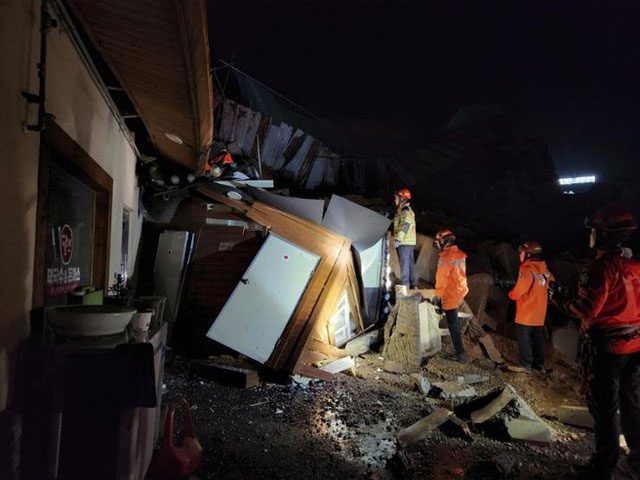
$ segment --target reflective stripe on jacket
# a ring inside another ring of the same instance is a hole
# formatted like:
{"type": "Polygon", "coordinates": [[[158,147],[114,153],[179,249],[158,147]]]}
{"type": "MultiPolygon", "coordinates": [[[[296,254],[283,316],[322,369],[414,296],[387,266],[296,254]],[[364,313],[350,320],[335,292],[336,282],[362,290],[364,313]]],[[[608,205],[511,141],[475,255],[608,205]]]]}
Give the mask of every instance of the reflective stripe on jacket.
{"type": "Polygon", "coordinates": [[[397,211],[393,223],[394,227],[393,231],[395,240],[399,241],[401,245],[416,245],[416,226],[415,215],[410,206],[405,204],[400,206],[397,211]]]}
{"type": "MultiPolygon", "coordinates": [[[[623,326],[640,325],[640,261],[633,259],[624,258],[610,254],[605,254],[591,263],[583,272],[580,277],[578,297],[568,305],[570,312],[580,319],[584,331],[593,333],[616,329],[623,326]]],[[[626,354],[640,351],[640,338],[613,340],[605,345],[606,350],[615,354],[626,354]]]]}
{"type": "Polygon", "coordinates": [[[516,314],[515,323],[530,326],[544,326],[548,303],[548,296],[549,282],[554,280],[553,276],[549,271],[545,262],[540,260],[529,259],[519,265],[519,275],[515,286],[509,293],[509,298],[516,301],[516,314]]]}
{"type": "Polygon", "coordinates": [[[445,310],[457,309],[462,303],[469,290],[467,285],[466,268],[466,254],[455,245],[450,245],[443,250],[439,255],[438,265],[436,275],[435,296],[440,297],[442,301],[442,308],[445,310]]]}

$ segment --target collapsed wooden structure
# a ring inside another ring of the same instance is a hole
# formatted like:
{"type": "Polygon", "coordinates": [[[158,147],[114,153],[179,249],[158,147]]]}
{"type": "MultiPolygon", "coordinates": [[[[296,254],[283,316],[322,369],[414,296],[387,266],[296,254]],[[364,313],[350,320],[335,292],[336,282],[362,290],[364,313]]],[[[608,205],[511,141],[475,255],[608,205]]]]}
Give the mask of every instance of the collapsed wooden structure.
{"type": "MultiPolygon", "coordinates": [[[[344,301],[348,304],[348,314],[357,334],[364,330],[363,309],[363,298],[351,240],[322,226],[261,202],[247,202],[230,198],[219,190],[206,186],[197,188],[197,196],[206,201],[228,207],[224,212],[218,213],[213,209],[208,211],[202,202],[191,202],[191,209],[208,218],[232,225],[236,222],[250,222],[259,228],[263,238],[272,233],[318,256],[320,259],[284,331],[265,365],[275,370],[283,370],[308,376],[325,379],[333,378],[331,374],[317,368],[319,364],[346,356],[345,352],[338,347],[334,317],[344,301]]],[[[226,228],[242,228],[237,226],[230,226],[226,228]]]]}

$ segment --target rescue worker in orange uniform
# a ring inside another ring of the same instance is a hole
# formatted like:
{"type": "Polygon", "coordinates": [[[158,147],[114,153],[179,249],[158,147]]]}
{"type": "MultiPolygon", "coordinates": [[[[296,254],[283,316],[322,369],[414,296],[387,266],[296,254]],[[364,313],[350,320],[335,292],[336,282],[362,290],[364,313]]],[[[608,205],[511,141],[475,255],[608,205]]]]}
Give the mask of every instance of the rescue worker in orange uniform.
{"type": "Polygon", "coordinates": [[[414,288],[417,284],[417,278],[415,267],[414,253],[417,239],[415,215],[410,204],[411,198],[411,194],[408,189],[404,188],[397,191],[394,196],[394,202],[397,210],[393,222],[394,245],[397,251],[400,265],[401,273],[400,284],[404,285],[408,288],[414,288]]]}
{"type": "Polygon", "coordinates": [[[436,275],[435,293],[433,303],[442,308],[446,317],[451,338],[454,348],[454,354],[450,359],[463,363],[467,363],[467,357],[462,340],[462,336],[458,320],[458,310],[469,290],[467,285],[466,266],[466,254],[455,245],[456,237],[451,230],[446,229],[438,232],[435,238],[435,245],[440,251],[436,275]]]}
{"type": "Polygon", "coordinates": [[[583,335],[581,364],[588,406],[595,422],[595,452],[588,465],[577,468],[577,478],[613,479],[620,455],[619,440],[621,429],[630,449],[627,459],[628,467],[625,478],[640,479],[640,261],[624,256],[624,245],[631,233],[637,226],[631,213],[619,205],[611,205],[600,210],[584,223],[590,230],[590,247],[596,251],[596,259],[590,263],[580,276],[577,295],[573,299],[551,298],[564,310],[580,319],[583,335]]]}
{"type": "Polygon", "coordinates": [[[520,263],[518,279],[514,287],[509,293],[509,299],[516,301],[516,316],[515,320],[519,349],[519,364],[508,366],[510,371],[531,373],[532,369],[544,372],[544,325],[547,311],[549,283],[554,279],[542,257],[542,247],[536,241],[529,241],[522,244],[519,248],[519,255],[520,263]]]}

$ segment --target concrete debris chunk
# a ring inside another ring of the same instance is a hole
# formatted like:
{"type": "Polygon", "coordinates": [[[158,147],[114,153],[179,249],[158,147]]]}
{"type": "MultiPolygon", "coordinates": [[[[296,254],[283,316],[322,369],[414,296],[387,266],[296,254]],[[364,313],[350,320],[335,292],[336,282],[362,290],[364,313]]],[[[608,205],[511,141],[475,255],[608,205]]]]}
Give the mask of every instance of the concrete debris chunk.
{"type": "Polygon", "coordinates": [[[494,362],[498,364],[503,364],[505,361],[498,349],[496,348],[492,338],[488,335],[483,335],[485,336],[480,337],[479,341],[484,348],[489,358],[494,362]]]}
{"type": "Polygon", "coordinates": [[[442,382],[434,382],[432,386],[439,390],[439,398],[447,400],[462,399],[467,399],[475,397],[477,393],[474,387],[455,381],[446,381],[442,382]]]}
{"type": "Polygon", "coordinates": [[[427,378],[423,375],[419,374],[412,374],[411,377],[415,386],[422,395],[427,396],[431,389],[431,384],[427,378]]]}
{"type": "Polygon", "coordinates": [[[594,428],[594,420],[586,407],[580,406],[561,405],[557,409],[557,417],[560,422],[570,425],[583,428],[592,429],[594,428]]]}
{"type": "Polygon", "coordinates": [[[381,331],[379,328],[370,332],[368,332],[348,342],[344,348],[346,354],[352,356],[356,356],[364,354],[368,352],[380,343],[381,331]]]}
{"type": "Polygon", "coordinates": [[[401,431],[396,436],[400,446],[405,447],[419,441],[427,436],[432,431],[437,428],[449,419],[453,415],[452,411],[443,408],[439,408],[433,412],[433,413],[401,431]]]}
{"type": "Polygon", "coordinates": [[[342,358],[325,363],[319,366],[320,370],[333,374],[337,374],[346,370],[355,369],[355,360],[350,356],[342,358]]]}
{"type": "Polygon", "coordinates": [[[476,424],[482,423],[492,418],[503,410],[515,398],[513,390],[505,387],[495,399],[482,408],[471,413],[470,417],[473,423],[476,424]]]}
{"type": "Polygon", "coordinates": [[[506,424],[509,436],[513,439],[522,441],[540,443],[552,443],[552,438],[551,429],[546,423],[541,420],[537,420],[535,421],[523,418],[516,418],[508,421],[506,424]]]}

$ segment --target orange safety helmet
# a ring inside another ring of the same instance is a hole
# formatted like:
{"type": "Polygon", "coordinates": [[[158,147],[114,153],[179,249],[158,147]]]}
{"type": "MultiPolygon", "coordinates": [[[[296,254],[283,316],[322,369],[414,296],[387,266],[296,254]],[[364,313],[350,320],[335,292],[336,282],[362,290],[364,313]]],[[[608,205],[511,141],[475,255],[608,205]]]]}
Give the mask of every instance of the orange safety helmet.
{"type": "Polygon", "coordinates": [[[638,227],[631,212],[619,204],[612,204],[598,210],[592,217],[587,217],[584,223],[585,227],[606,232],[619,232],[633,230],[638,227]]]}
{"type": "Polygon", "coordinates": [[[519,252],[531,255],[538,255],[542,253],[542,247],[538,242],[534,241],[527,241],[520,245],[518,249],[519,252]]]}
{"type": "Polygon", "coordinates": [[[524,253],[524,258],[525,260],[529,259],[533,257],[539,257],[542,255],[543,251],[541,246],[538,242],[534,241],[527,241],[519,246],[518,251],[520,253],[524,253]]]}
{"type": "Polygon", "coordinates": [[[441,249],[450,244],[454,243],[456,238],[454,232],[449,229],[444,229],[437,232],[435,239],[436,246],[441,249]]]}
{"type": "Polygon", "coordinates": [[[407,188],[403,188],[398,190],[394,193],[398,196],[402,199],[405,200],[411,200],[412,196],[411,197],[411,193],[407,188]]]}

